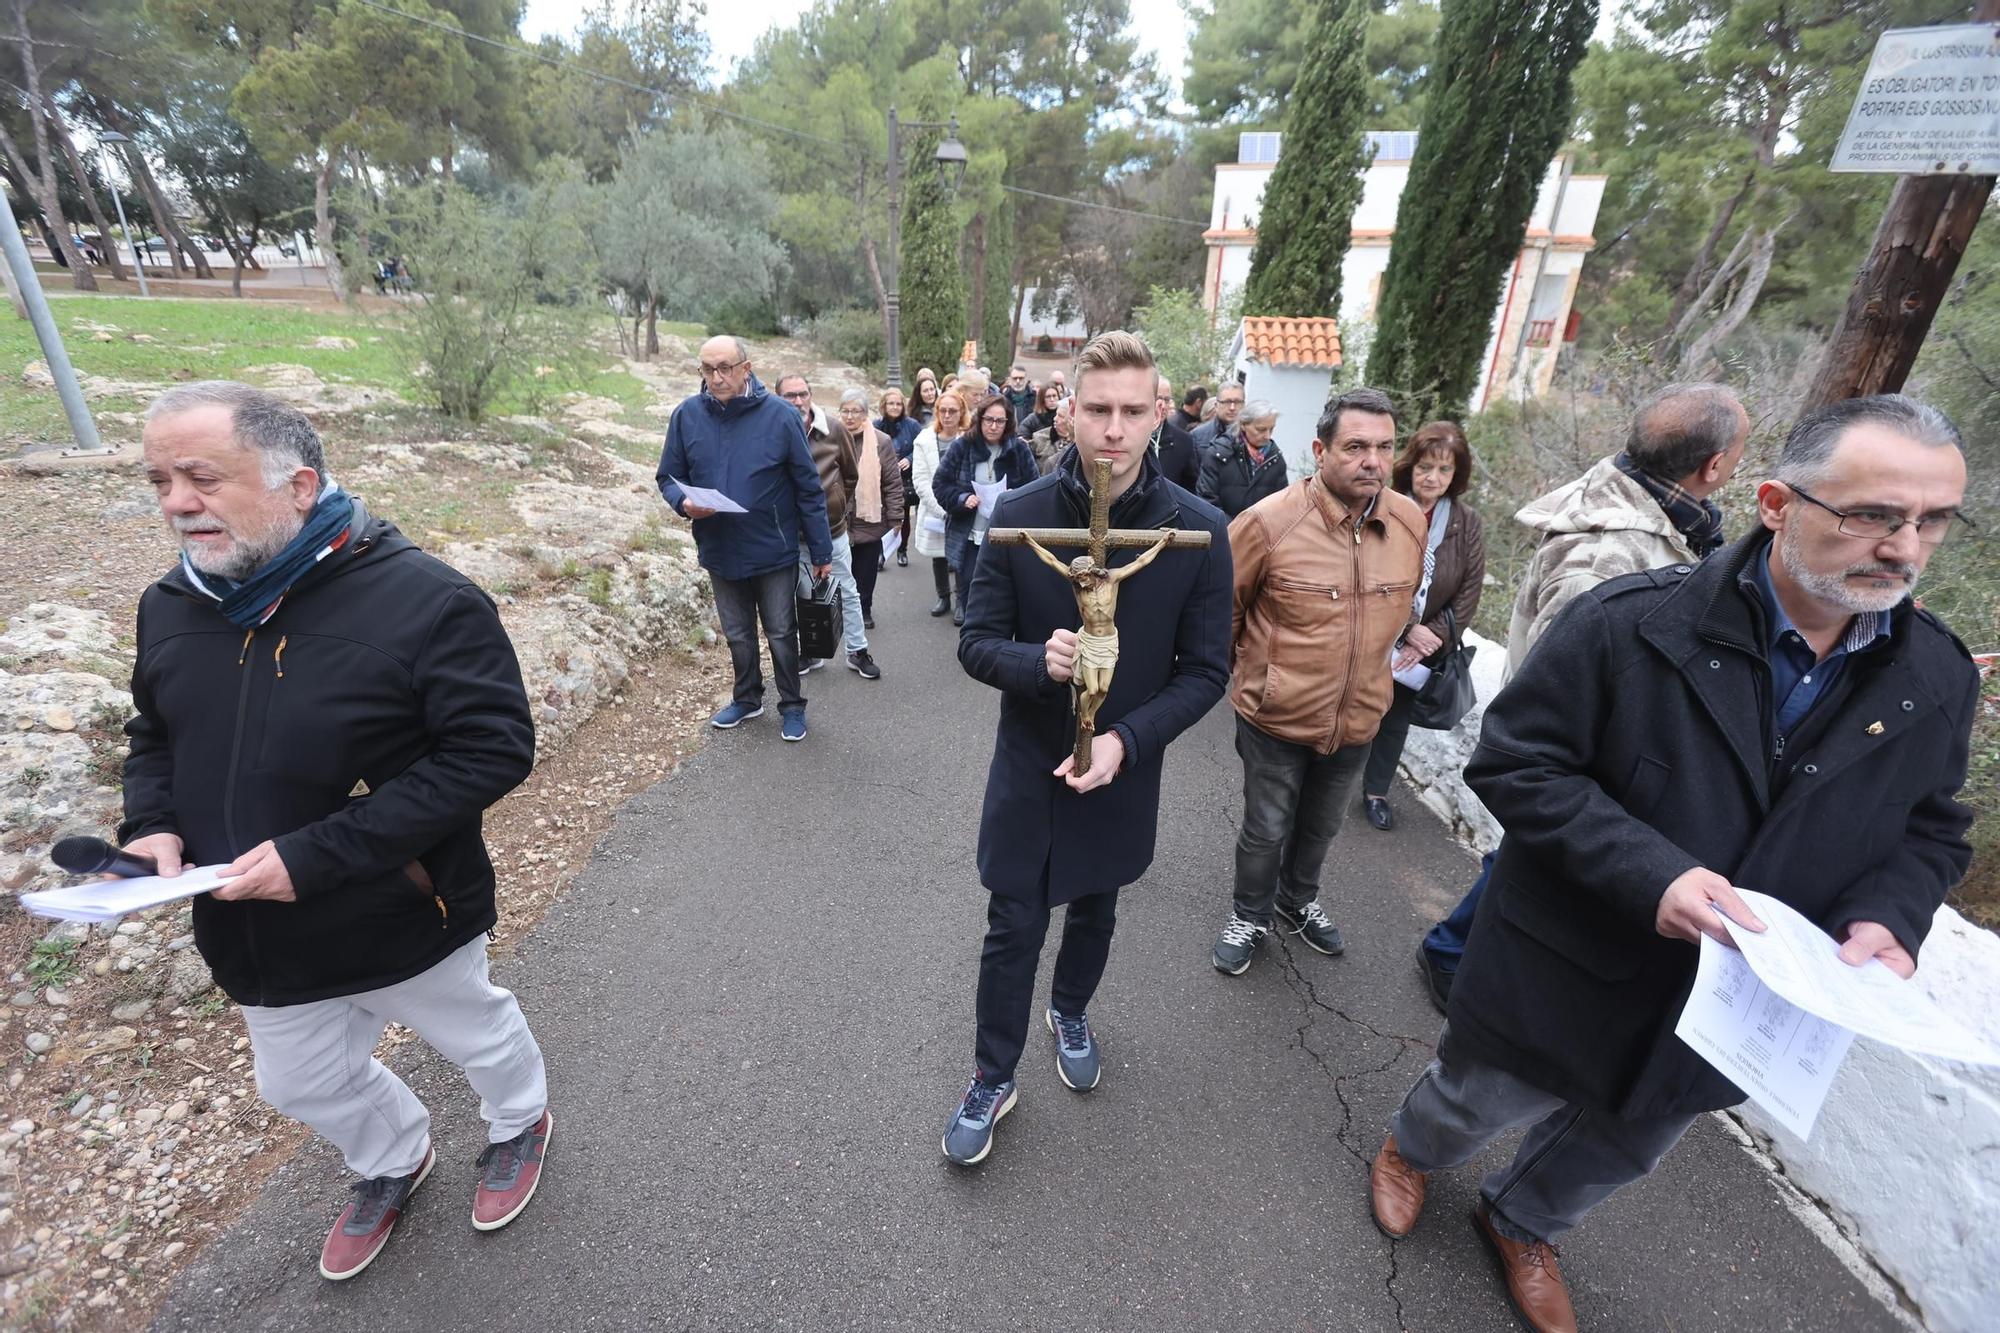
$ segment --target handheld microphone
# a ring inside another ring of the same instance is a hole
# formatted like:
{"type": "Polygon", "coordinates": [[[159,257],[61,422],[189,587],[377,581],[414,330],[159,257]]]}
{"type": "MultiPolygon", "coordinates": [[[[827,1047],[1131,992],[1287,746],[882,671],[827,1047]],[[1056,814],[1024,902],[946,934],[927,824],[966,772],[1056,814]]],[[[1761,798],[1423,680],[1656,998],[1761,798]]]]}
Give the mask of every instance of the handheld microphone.
{"type": "Polygon", "coordinates": [[[50,859],[59,867],[76,875],[94,875],[109,874],[129,878],[156,875],[158,867],[154,858],[124,852],[101,838],[85,836],[72,836],[56,841],[50,852],[50,859]]]}

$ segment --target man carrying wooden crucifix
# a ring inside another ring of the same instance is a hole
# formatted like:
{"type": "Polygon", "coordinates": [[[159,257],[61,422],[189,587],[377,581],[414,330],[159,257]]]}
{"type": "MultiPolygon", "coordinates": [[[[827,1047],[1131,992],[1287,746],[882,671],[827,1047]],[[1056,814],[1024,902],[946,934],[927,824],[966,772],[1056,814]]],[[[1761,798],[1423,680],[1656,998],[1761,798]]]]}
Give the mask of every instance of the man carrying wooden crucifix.
{"type": "Polygon", "coordinates": [[[988,1156],[996,1122],[1016,1105],[1015,1068],[1028,1036],[1037,965],[1054,907],[1067,907],[1045,1022],[1055,1037],[1057,1074],[1079,1093],[1096,1086],[1102,1068],[1087,1011],[1109,955],[1118,891],[1144,874],[1153,859],[1164,749],[1218,701],[1227,683],[1233,569],[1221,512],[1160,475],[1148,444],[1156,421],[1154,361],[1142,339],[1113,331],[1087,343],[1075,367],[1074,445],[1053,473],[1002,497],[976,561],[958,653],[967,674],[1001,691],[1000,713],[977,845],[981,882],[991,896],[976,997],[975,1075],[946,1127],[942,1149],[950,1161],[971,1166],[988,1156]]]}

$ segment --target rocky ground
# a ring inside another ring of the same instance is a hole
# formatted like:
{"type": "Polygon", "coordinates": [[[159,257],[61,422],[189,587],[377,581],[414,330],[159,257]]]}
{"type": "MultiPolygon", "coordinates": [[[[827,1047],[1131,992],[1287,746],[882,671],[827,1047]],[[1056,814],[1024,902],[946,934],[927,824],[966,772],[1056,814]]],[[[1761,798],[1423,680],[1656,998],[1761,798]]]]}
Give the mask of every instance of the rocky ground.
{"type": "MultiPolygon", "coordinates": [[[[325,383],[303,366],[266,366],[266,381],[317,418],[337,477],[428,548],[481,582],[500,604],[538,713],[538,766],[531,780],[490,812],[487,827],[499,876],[502,951],[563,891],[624,799],[666,775],[699,740],[700,723],[727,688],[728,658],[716,643],[707,592],[685,524],[659,503],[652,476],[667,409],[695,384],[692,348],[670,342],[661,361],[627,367],[650,386],[655,401],[637,414],[610,400],[572,397],[547,414],[460,428],[411,410],[375,387],[325,383]]],[[[8,1089],[0,1115],[0,1327],[123,1328],[142,1322],[172,1273],[248,1203],[269,1171],[299,1145],[302,1132],[258,1102],[243,1026],[193,949],[188,909],[164,909],[100,927],[50,923],[21,912],[10,895],[0,900],[0,1068],[8,1089]]],[[[0,885],[13,892],[63,882],[44,857],[56,836],[115,828],[136,599],[173,557],[133,455],[77,465],[41,450],[0,462],[0,498],[10,529],[0,568],[0,885]]],[[[852,367],[821,365],[800,345],[758,346],[764,378],[802,366],[829,408],[845,386],[866,384],[852,367]]],[[[106,436],[130,446],[139,419],[107,413],[106,436]]],[[[159,388],[106,382],[86,387],[97,397],[159,388]]]]}

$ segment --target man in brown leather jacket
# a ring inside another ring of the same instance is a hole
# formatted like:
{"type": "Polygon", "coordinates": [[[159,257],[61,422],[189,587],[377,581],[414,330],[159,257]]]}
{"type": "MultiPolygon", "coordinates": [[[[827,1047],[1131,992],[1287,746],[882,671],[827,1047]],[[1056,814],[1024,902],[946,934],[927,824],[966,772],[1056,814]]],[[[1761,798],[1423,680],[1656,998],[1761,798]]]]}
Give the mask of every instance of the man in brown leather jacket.
{"type": "Polygon", "coordinates": [[[1390,398],[1376,389],[1354,389],[1330,400],[1316,427],[1314,472],[1239,514],[1229,528],[1235,570],[1230,699],[1237,712],[1237,750],[1244,763],[1245,808],[1237,842],[1233,911],[1212,952],[1213,966],[1230,976],[1244,973],[1275,918],[1312,948],[1332,956],[1343,951],[1340,933],[1316,901],[1323,859],[1357,790],[1373,737],[1393,697],[1389,653],[1411,618],[1413,596],[1421,571],[1427,528],[1415,503],[1388,486],[1398,426],[1390,398]]]}

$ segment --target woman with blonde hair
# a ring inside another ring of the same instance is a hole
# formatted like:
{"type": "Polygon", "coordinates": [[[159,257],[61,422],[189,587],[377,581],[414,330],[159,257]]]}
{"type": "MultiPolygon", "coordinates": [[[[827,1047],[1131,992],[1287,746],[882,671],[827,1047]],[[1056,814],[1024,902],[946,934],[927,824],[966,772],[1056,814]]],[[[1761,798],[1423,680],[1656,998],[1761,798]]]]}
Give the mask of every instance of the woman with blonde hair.
{"type": "MultiPolygon", "coordinates": [[[[839,418],[854,443],[858,474],[848,528],[852,551],[852,564],[861,605],[864,630],[876,627],[872,614],[873,597],[882,562],[883,536],[895,529],[903,513],[903,481],[894,447],[889,437],[869,424],[867,393],[857,388],[844,392],[839,410],[839,418]]],[[[849,653],[849,666],[869,680],[880,677],[866,650],[849,653]]]]}
{"type": "Polygon", "coordinates": [[[939,618],[952,612],[951,570],[946,543],[947,516],[933,493],[932,483],[942,452],[967,430],[971,410],[966,398],[955,385],[941,390],[935,402],[933,418],[918,435],[912,445],[912,480],[918,499],[917,517],[912,529],[911,544],[916,555],[930,557],[937,597],[929,615],[939,618]]]}

